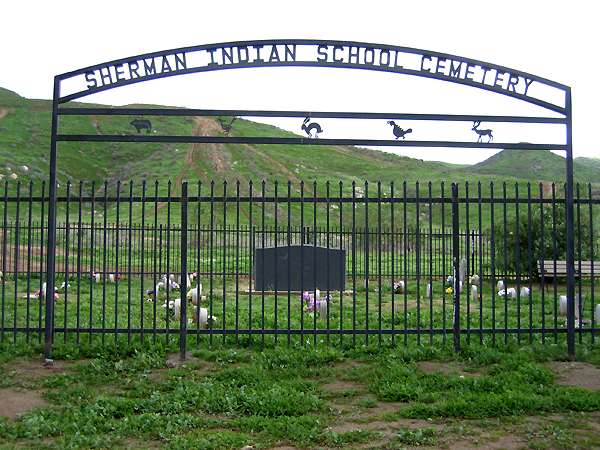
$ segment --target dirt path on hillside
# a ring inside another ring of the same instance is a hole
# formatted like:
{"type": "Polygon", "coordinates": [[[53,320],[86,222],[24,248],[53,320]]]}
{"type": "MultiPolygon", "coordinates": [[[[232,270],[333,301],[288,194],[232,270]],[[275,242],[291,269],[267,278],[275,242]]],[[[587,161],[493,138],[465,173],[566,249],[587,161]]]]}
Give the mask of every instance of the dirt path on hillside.
{"type": "Polygon", "coordinates": [[[100,123],[97,116],[91,116],[90,118],[92,126],[96,130],[96,134],[102,134],[101,127],[100,123]]]}
{"type": "MultiPolygon", "coordinates": [[[[210,182],[198,167],[197,162],[202,158],[208,162],[214,169],[218,173],[228,170],[231,166],[229,158],[225,155],[221,146],[217,144],[207,144],[193,143],[185,155],[186,165],[176,178],[177,186],[188,176],[190,170],[193,170],[194,174],[203,181],[210,182]]],[[[204,117],[194,117],[195,126],[192,133],[193,136],[214,136],[219,132],[220,128],[218,124],[212,119],[204,117]]]]}
{"type": "Polygon", "coordinates": [[[3,119],[9,112],[8,108],[4,108],[0,107],[0,119],[3,119]]]}
{"type": "MultiPolygon", "coordinates": [[[[197,164],[202,159],[208,162],[217,173],[224,172],[231,168],[231,162],[228,154],[224,154],[224,149],[218,144],[207,144],[195,143],[190,146],[185,155],[185,166],[178,174],[175,180],[175,188],[179,187],[182,181],[189,177],[190,172],[204,183],[207,184],[211,181],[197,164]]],[[[196,136],[214,136],[219,132],[220,127],[215,120],[209,118],[197,116],[194,120],[195,125],[191,135],[196,136]]],[[[157,208],[160,210],[166,206],[166,203],[159,203],[157,208]]]]}

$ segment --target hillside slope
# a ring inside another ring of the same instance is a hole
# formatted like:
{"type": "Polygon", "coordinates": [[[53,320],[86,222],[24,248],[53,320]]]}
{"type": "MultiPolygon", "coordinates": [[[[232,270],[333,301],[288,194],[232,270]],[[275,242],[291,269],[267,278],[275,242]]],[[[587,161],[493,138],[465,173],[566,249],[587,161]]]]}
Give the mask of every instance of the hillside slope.
{"type": "MultiPolygon", "coordinates": [[[[504,150],[487,159],[470,167],[469,171],[480,174],[490,174],[528,179],[532,181],[560,181],[565,179],[565,159],[558,155],[547,151],[539,150],[504,150]]],[[[591,164],[587,163],[588,158],[577,158],[574,162],[574,171],[577,180],[581,182],[598,182],[600,178],[600,164],[591,164]]]]}
{"type": "MultiPolygon", "coordinates": [[[[91,182],[95,183],[94,191],[100,196],[104,191],[103,182],[112,193],[117,183],[134,183],[134,191],[139,193],[143,179],[148,183],[148,193],[154,192],[154,182],[159,181],[159,193],[164,194],[168,191],[168,181],[172,181],[172,192],[178,192],[181,180],[204,184],[206,193],[211,182],[215,181],[215,193],[220,192],[227,180],[229,193],[234,192],[236,182],[240,181],[242,193],[247,192],[250,180],[254,183],[254,192],[260,192],[262,180],[266,182],[265,190],[272,192],[276,180],[279,184],[279,194],[285,195],[289,180],[292,194],[299,194],[303,180],[305,194],[311,194],[315,180],[318,194],[325,194],[325,181],[331,181],[330,191],[332,195],[339,191],[339,181],[343,182],[344,192],[350,193],[353,180],[364,190],[364,182],[369,181],[369,195],[376,195],[378,181],[382,182],[382,193],[389,196],[390,182],[394,182],[396,195],[403,192],[402,182],[407,182],[407,193],[414,195],[418,181],[421,194],[427,195],[430,181],[433,195],[440,195],[440,183],[445,181],[447,194],[451,182],[481,184],[483,194],[487,192],[490,182],[507,182],[509,186],[524,185],[529,182],[564,180],[564,159],[549,152],[539,151],[503,151],[474,166],[468,166],[421,160],[363,148],[336,146],[193,144],[63,142],[59,144],[58,178],[62,192],[68,180],[74,183],[85,180],[84,191],[89,192],[91,182]]],[[[31,180],[38,186],[48,177],[48,153],[50,136],[51,102],[44,100],[29,100],[0,87],[0,179],[7,179],[14,173],[23,186],[31,180]]],[[[59,132],[94,134],[136,134],[130,123],[131,116],[60,116],[59,132]]],[[[222,135],[223,131],[215,118],[201,117],[155,117],[151,117],[153,133],[185,135],[222,135]]],[[[273,126],[237,119],[231,131],[231,136],[297,136],[273,126]]],[[[582,182],[597,182],[600,178],[600,168],[595,160],[582,162],[575,163],[575,179],[582,182]]]]}
{"type": "MultiPolygon", "coordinates": [[[[584,165],[590,168],[594,168],[595,169],[600,173],[600,158],[593,157],[578,157],[574,159],[575,163],[580,165],[584,165]]],[[[599,182],[600,180],[597,179],[593,181],[595,182],[599,182]]]]}
{"type": "MultiPolygon", "coordinates": [[[[67,180],[73,182],[72,195],[77,196],[80,180],[84,195],[94,194],[98,198],[115,195],[119,184],[121,198],[126,198],[130,191],[139,196],[146,181],[146,195],[179,195],[181,180],[190,181],[190,195],[221,195],[226,187],[228,195],[236,195],[236,182],[240,181],[240,195],[247,195],[252,181],[255,196],[264,189],[268,195],[274,194],[276,181],[279,197],[286,197],[289,189],[291,195],[311,197],[315,189],[318,196],[327,196],[327,180],[331,198],[339,195],[341,182],[344,196],[352,196],[352,182],[356,183],[355,197],[361,198],[368,192],[370,198],[379,196],[377,182],[381,182],[381,197],[390,197],[392,181],[395,196],[424,197],[441,195],[450,196],[450,182],[459,182],[461,196],[466,192],[465,182],[470,182],[469,195],[475,199],[480,182],[483,197],[490,193],[490,183],[507,183],[508,196],[518,185],[522,196],[528,182],[564,180],[564,159],[549,152],[502,152],[477,165],[468,166],[421,160],[363,148],[336,146],[192,144],[61,142],[58,153],[59,195],[66,195],[67,180]]],[[[8,90],[0,89],[0,180],[8,180],[6,195],[14,195],[19,181],[21,198],[28,196],[28,182],[33,181],[33,196],[40,194],[42,182],[48,178],[51,102],[44,100],[27,100],[8,90]]],[[[60,116],[59,132],[94,134],[133,134],[137,131],[129,124],[132,118],[123,116],[60,116]]],[[[223,131],[215,117],[158,117],[151,117],[153,133],[183,135],[222,135],[223,131]]],[[[231,131],[231,136],[296,136],[273,126],[237,119],[231,131]]],[[[433,204],[430,214],[422,209],[418,214],[414,204],[408,203],[408,222],[424,220],[431,214],[433,224],[440,225],[443,205],[433,204]]],[[[578,161],[575,167],[576,181],[600,181],[600,169],[592,164],[582,164],[578,161]]],[[[110,220],[122,219],[128,205],[121,204],[120,214],[116,204],[107,202],[106,217],[110,220]]],[[[310,221],[312,206],[293,203],[289,206],[292,215],[306,214],[305,220],[310,221]]],[[[84,205],[84,219],[89,221],[92,214],[104,215],[103,205],[84,205]]],[[[231,224],[234,212],[231,207],[215,204],[215,215],[220,218],[225,208],[231,224]]],[[[139,202],[132,205],[132,220],[139,220],[143,213],[139,202]]],[[[364,223],[365,209],[358,203],[355,210],[357,223],[364,223]]],[[[266,205],[266,220],[269,224],[274,217],[273,205],[266,205]]],[[[384,204],[382,224],[389,222],[389,204],[384,204]]],[[[250,205],[244,204],[241,209],[242,216],[249,217],[250,205]]],[[[378,214],[376,202],[370,202],[369,214],[378,214]]],[[[349,223],[352,213],[345,208],[343,223],[349,223]]],[[[170,209],[162,202],[157,208],[161,215],[170,209]]],[[[33,204],[33,215],[41,214],[41,205],[33,204]]],[[[281,205],[276,215],[283,220],[285,207],[281,205]]],[[[469,214],[475,224],[477,211],[473,207],[469,214]]],[[[65,203],[60,203],[59,214],[65,214],[65,203]]],[[[8,203],[7,208],[12,216],[15,205],[8,203]]],[[[176,218],[178,205],[174,203],[171,209],[176,218]]],[[[324,214],[319,214],[319,222],[325,221],[324,214]]],[[[595,195],[600,189],[596,184],[593,189],[595,195]]]]}

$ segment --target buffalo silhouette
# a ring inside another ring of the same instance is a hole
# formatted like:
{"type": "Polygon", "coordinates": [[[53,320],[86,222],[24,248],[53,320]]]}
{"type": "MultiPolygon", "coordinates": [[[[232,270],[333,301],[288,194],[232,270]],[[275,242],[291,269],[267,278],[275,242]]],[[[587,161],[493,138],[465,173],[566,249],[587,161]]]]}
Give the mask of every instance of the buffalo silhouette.
{"type": "Polygon", "coordinates": [[[146,133],[150,132],[152,128],[151,122],[149,120],[145,119],[135,119],[130,122],[130,124],[134,127],[135,127],[138,133],[140,133],[142,129],[146,129],[146,133]]]}

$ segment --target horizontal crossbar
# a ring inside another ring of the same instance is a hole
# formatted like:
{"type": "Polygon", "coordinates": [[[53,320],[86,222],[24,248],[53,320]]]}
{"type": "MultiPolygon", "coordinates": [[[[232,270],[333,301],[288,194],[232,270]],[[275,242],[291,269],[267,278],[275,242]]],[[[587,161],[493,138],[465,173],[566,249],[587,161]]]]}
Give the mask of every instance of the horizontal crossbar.
{"type": "MultiPolygon", "coordinates": [[[[218,336],[223,334],[228,335],[309,335],[317,334],[322,335],[393,335],[416,335],[442,334],[453,335],[453,329],[428,329],[424,328],[418,329],[354,329],[350,328],[338,329],[316,329],[312,328],[296,329],[281,328],[277,329],[227,329],[219,328],[207,329],[187,328],[187,335],[197,334],[218,336]]],[[[143,334],[147,335],[158,334],[170,334],[179,335],[181,331],[177,328],[146,328],[142,329],[138,327],[132,328],[95,328],[55,327],[54,333],[80,333],[109,334],[113,333],[126,334],[143,334]]],[[[460,335],[495,334],[566,333],[566,328],[505,328],[499,327],[495,329],[485,328],[460,329],[460,335]]],[[[21,332],[38,333],[44,330],[33,326],[28,328],[23,327],[0,328],[0,332],[21,332]]],[[[585,328],[580,330],[587,334],[598,332],[600,328],[585,328]]],[[[177,325],[179,320],[173,320],[172,324],[177,325]]]]}
{"type": "MultiPolygon", "coordinates": [[[[187,201],[191,203],[199,202],[204,203],[252,203],[256,204],[265,203],[312,203],[335,204],[344,203],[353,204],[374,203],[389,204],[418,203],[422,205],[427,203],[438,204],[449,204],[453,201],[450,195],[443,197],[401,197],[397,191],[394,197],[359,197],[353,198],[350,193],[341,198],[333,193],[328,197],[297,197],[277,196],[262,196],[259,189],[261,183],[254,183],[257,188],[253,197],[232,195],[224,197],[220,195],[211,196],[207,195],[198,197],[194,195],[187,197],[187,201]]],[[[85,195],[81,197],[74,195],[57,197],[57,203],[69,202],[74,203],[81,202],[88,203],[93,201],[99,204],[116,202],[123,203],[154,203],[181,202],[181,197],[178,189],[170,196],[144,196],[136,195],[129,197],[126,193],[118,197],[113,195],[105,197],[102,193],[94,196],[85,195]]],[[[564,204],[564,198],[541,198],[532,195],[531,198],[504,198],[500,196],[492,198],[481,198],[474,196],[468,198],[462,197],[456,198],[459,203],[468,204],[531,204],[564,204]]],[[[0,197],[0,202],[15,202],[28,203],[49,202],[49,197],[23,195],[19,197],[14,196],[0,197]]],[[[590,205],[600,204],[600,198],[594,199],[575,199],[573,204],[590,205]]],[[[310,184],[306,182],[307,190],[310,189],[310,184]]],[[[390,191],[381,189],[383,194],[390,191]]],[[[205,188],[211,184],[202,184],[205,188]]],[[[229,183],[230,187],[235,184],[229,183]]]]}
{"type": "Polygon", "coordinates": [[[173,135],[154,136],[150,135],[100,135],[78,134],[71,135],[59,134],[56,141],[87,142],[139,142],[162,143],[206,143],[229,144],[251,144],[258,145],[262,144],[305,145],[329,145],[364,146],[419,147],[458,148],[529,150],[566,150],[567,146],[563,144],[500,143],[478,143],[462,141],[430,141],[362,139],[316,139],[297,137],[292,138],[280,137],[195,136],[173,135]]]}
{"type": "Polygon", "coordinates": [[[224,116],[247,117],[296,118],[310,117],[315,118],[366,119],[388,120],[393,119],[432,121],[469,121],[529,123],[566,124],[566,118],[522,116],[478,115],[434,114],[346,112],[306,111],[241,110],[192,109],[180,108],[58,108],[58,115],[96,115],[119,116],[138,116],[142,115],[157,116],[224,116]]]}

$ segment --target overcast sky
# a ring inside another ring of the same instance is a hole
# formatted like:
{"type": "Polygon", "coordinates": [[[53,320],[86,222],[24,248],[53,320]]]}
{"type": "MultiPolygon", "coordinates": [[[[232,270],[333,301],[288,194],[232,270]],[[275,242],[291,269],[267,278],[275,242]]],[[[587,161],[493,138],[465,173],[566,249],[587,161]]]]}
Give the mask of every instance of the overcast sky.
{"type": "MultiPolygon", "coordinates": [[[[572,86],[574,113],[574,156],[600,156],[596,107],[600,99],[596,83],[600,68],[597,47],[598,40],[596,2],[530,1],[485,2],[481,1],[354,2],[350,1],[224,1],[218,2],[150,1],[142,2],[110,1],[95,2],[18,0],[3,3],[0,31],[0,85],[29,98],[51,98],[53,75],[106,61],[164,49],[239,40],[301,38],[358,41],[414,47],[482,60],[541,76],[572,86]]],[[[544,110],[498,95],[453,84],[403,75],[350,70],[278,68],[260,68],[197,74],[143,83],[87,97],[84,101],[121,105],[131,103],[148,103],[205,108],[404,112],[482,114],[549,115],[544,110]]],[[[564,143],[564,129],[560,126],[519,127],[493,123],[495,141],[504,142],[564,143]]],[[[322,137],[363,137],[389,139],[390,128],[383,122],[342,122],[319,120],[324,129],[322,137]]],[[[494,151],[391,148],[385,150],[425,159],[472,163],[488,158],[494,151]]],[[[468,122],[439,125],[405,121],[404,128],[413,127],[413,139],[428,140],[440,135],[461,140],[476,140],[468,122]]],[[[291,119],[271,122],[299,133],[300,120],[291,119]]]]}

